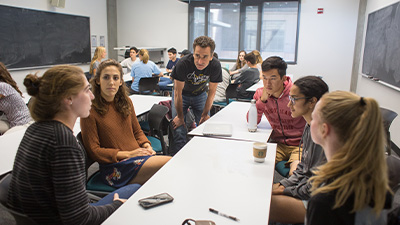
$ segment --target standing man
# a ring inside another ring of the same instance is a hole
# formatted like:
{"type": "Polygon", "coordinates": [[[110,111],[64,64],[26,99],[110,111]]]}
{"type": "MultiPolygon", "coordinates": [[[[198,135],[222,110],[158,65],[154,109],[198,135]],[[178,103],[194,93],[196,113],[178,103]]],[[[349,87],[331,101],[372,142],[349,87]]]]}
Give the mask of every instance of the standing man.
{"type": "Polygon", "coordinates": [[[138,50],[136,47],[131,47],[130,50],[130,57],[125,59],[120,63],[122,67],[127,67],[127,73],[129,73],[131,72],[131,68],[133,63],[141,61],[137,58],[138,50]]]}
{"type": "Polygon", "coordinates": [[[171,75],[174,80],[174,90],[172,100],[172,115],[173,119],[172,123],[174,130],[174,145],[170,146],[173,153],[175,153],[181,149],[187,142],[187,130],[185,126],[185,117],[188,109],[190,106],[193,111],[197,125],[201,124],[209,118],[208,114],[212,105],[218,83],[222,81],[222,77],[221,64],[217,59],[213,58],[213,54],[215,47],[215,43],[210,37],[204,36],[200,36],[194,40],[193,47],[194,53],[182,58],[176,65],[171,75]],[[209,81],[209,89],[207,95],[207,84],[209,81]]]}
{"type": "Polygon", "coordinates": [[[284,166],[290,168],[289,175],[290,177],[300,161],[301,153],[301,147],[299,151],[299,145],[306,122],[303,117],[292,118],[291,111],[288,106],[289,100],[289,92],[293,84],[289,76],[286,76],[287,63],[283,59],[277,56],[273,56],[266,59],[262,64],[262,69],[263,87],[257,89],[253,97],[256,101],[257,112],[258,116],[258,123],[260,122],[263,114],[266,116],[273,130],[270,137],[270,142],[274,142],[277,143],[276,164],[282,161],[287,161],[284,166]]]}
{"type": "Polygon", "coordinates": [[[168,54],[169,60],[166,67],[166,72],[171,73],[174,67],[179,60],[180,59],[176,57],[177,52],[175,48],[171,48],[167,50],[168,54]]]}

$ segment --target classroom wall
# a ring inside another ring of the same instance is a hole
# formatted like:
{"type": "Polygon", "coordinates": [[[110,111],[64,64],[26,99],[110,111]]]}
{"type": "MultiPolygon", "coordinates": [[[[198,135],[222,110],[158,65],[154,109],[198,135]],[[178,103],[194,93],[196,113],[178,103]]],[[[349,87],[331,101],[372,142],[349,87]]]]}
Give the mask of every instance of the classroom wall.
{"type": "MultiPolygon", "coordinates": [[[[400,92],[370,80],[361,76],[362,60],[362,53],[361,55],[360,66],[356,93],[362,96],[375,98],[379,102],[380,106],[387,108],[396,112],[400,115],[400,106],[399,102],[400,96],[400,92]]],[[[364,27],[364,31],[363,40],[358,40],[364,42],[364,39],[366,31],[368,16],[369,13],[375,11],[392,4],[398,2],[398,0],[368,0],[367,5],[365,19],[366,22],[364,27]]],[[[398,146],[400,146],[400,116],[398,116],[393,122],[390,128],[391,136],[392,141],[398,146]]]]}
{"type": "MultiPolygon", "coordinates": [[[[350,84],[355,42],[356,29],[357,25],[357,14],[359,5],[359,1],[337,0],[301,0],[301,6],[297,62],[297,65],[289,65],[288,74],[293,74],[294,79],[311,74],[321,75],[329,85],[331,90],[350,90],[350,84]],[[324,13],[320,15],[317,12],[317,8],[324,8],[324,13]]],[[[118,0],[117,12],[118,16],[118,42],[119,46],[129,45],[159,47],[169,47],[173,46],[179,50],[188,47],[188,5],[177,0],[166,0],[160,1],[154,0],[144,1],[118,0]]],[[[234,63],[228,62],[222,62],[223,67],[230,66],[234,63]]]]}
{"type": "MultiPolygon", "coordinates": [[[[66,0],[65,8],[56,8],[50,5],[50,1],[48,0],[35,1],[29,0],[0,0],[0,5],[5,5],[39,10],[77,15],[86,16],[90,17],[90,31],[91,35],[97,35],[99,45],[99,35],[105,36],[105,41],[107,49],[107,39],[108,41],[107,33],[106,0],[87,0],[83,1],[79,0],[66,0]]],[[[17,83],[21,91],[25,92],[25,88],[23,84],[23,80],[28,73],[34,73],[38,72],[38,75],[42,75],[47,68],[40,69],[16,70],[10,72],[12,76],[17,83]]],[[[85,71],[89,71],[89,65],[78,65],[85,71]]],[[[94,47],[91,52],[94,53],[94,47]]]]}
{"type": "Polygon", "coordinates": [[[306,75],[321,75],[331,90],[350,90],[350,85],[355,42],[357,23],[357,14],[359,5],[359,1],[339,0],[301,0],[301,6],[299,32],[297,61],[297,65],[288,65],[287,74],[293,74],[295,80],[306,75]],[[323,14],[317,14],[317,8],[323,8],[323,14]]]}
{"type": "MultiPolygon", "coordinates": [[[[144,1],[136,0],[117,0],[117,7],[118,35],[118,46],[125,46],[148,47],[161,47],[166,48],[175,47],[178,52],[188,47],[188,6],[187,4],[177,0],[148,0],[144,1]]],[[[164,56],[164,61],[168,61],[167,53],[165,51],[164,56]]]]}

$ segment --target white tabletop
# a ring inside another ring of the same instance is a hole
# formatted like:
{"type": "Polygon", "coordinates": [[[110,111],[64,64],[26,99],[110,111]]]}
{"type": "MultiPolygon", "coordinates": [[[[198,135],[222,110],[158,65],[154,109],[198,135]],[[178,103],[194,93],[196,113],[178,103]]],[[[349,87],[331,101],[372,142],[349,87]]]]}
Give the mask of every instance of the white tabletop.
{"type": "Polygon", "coordinates": [[[18,149],[20,143],[25,133],[26,129],[27,128],[19,130],[0,136],[0,143],[1,147],[0,156],[0,175],[10,171],[12,170],[16,153],[18,149]]]}
{"type": "Polygon", "coordinates": [[[245,90],[251,92],[255,92],[258,88],[263,87],[263,82],[261,79],[258,83],[254,84],[245,90]]]}
{"type": "MultiPolygon", "coordinates": [[[[131,73],[125,73],[123,76],[124,83],[125,82],[132,81],[131,73]]],[[[166,72],[166,68],[159,68],[162,73],[165,73],[166,72]]]]}
{"type": "Polygon", "coordinates": [[[135,95],[137,94],[129,96],[133,103],[136,115],[137,116],[143,115],[144,114],[148,112],[154,104],[158,104],[161,101],[171,100],[171,97],[158,96],[146,95],[135,95]]]}
{"type": "Polygon", "coordinates": [[[28,104],[29,101],[31,97],[28,93],[24,92],[22,94],[24,102],[26,103],[24,104],[28,104]]]}
{"type": "Polygon", "coordinates": [[[254,163],[252,152],[252,142],[219,139],[200,137],[194,137],[163,167],[148,181],[124,204],[102,224],[139,224],[143,225],[166,224],[181,224],[185,219],[190,218],[197,220],[211,220],[219,224],[229,225],[246,224],[268,224],[269,214],[276,150],[276,144],[268,144],[267,158],[264,163],[254,163]],[[146,197],[165,192],[169,193],[174,198],[173,202],[145,210],[138,205],[138,200],[146,197]],[[239,218],[239,222],[209,212],[209,208],[213,208],[221,212],[239,218]]]}
{"type": "Polygon", "coordinates": [[[267,142],[272,131],[272,129],[265,116],[262,117],[260,124],[258,124],[256,132],[249,132],[247,126],[247,121],[246,116],[250,106],[250,102],[242,102],[234,101],[225,107],[205,122],[190,132],[189,131],[189,135],[199,136],[203,136],[203,131],[205,123],[227,123],[232,124],[232,137],[219,137],[221,138],[248,141],[267,142]]]}

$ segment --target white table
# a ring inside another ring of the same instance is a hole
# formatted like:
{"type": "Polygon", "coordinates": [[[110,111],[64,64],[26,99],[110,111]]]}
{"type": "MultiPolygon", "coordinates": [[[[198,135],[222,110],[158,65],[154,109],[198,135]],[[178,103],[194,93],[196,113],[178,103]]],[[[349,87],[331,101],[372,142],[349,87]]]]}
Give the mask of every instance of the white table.
{"type": "Polygon", "coordinates": [[[136,115],[136,116],[140,116],[148,112],[154,104],[158,104],[161,101],[171,100],[171,97],[162,96],[142,95],[138,95],[134,94],[136,95],[131,95],[129,96],[133,103],[136,115]]]}
{"type": "Polygon", "coordinates": [[[250,106],[250,102],[242,102],[234,101],[222,109],[205,122],[187,134],[197,136],[203,136],[204,125],[208,123],[227,123],[232,124],[232,137],[217,137],[219,138],[240,140],[247,141],[267,142],[272,131],[272,129],[265,116],[263,114],[260,124],[258,124],[256,132],[249,132],[247,126],[247,121],[246,116],[250,106]]]}
{"type": "MultiPolygon", "coordinates": [[[[131,73],[126,73],[123,75],[123,79],[125,83],[126,82],[132,81],[131,73]]],[[[166,72],[166,68],[159,68],[162,73],[165,73],[166,72]]]]}
{"type": "Polygon", "coordinates": [[[254,84],[248,88],[247,87],[246,91],[251,92],[255,92],[258,88],[263,87],[263,82],[261,79],[258,83],[254,84]]]}
{"type": "Polygon", "coordinates": [[[16,153],[18,149],[20,143],[25,133],[26,129],[22,129],[11,133],[0,136],[0,143],[1,147],[0,156],[0,175],[10,171],[12,170],[16,153]]]}
{"type": "Polygon", "coordinates": [[[268,144],[268,151],[265,163],[254,163],[252,152],[252,142],[239,141],[200,137],[194,137],[163,167],[148,181],[125,203],[103,223],[111,225],[118,224],[139,224],[143,225],[168,224],[181,224],[185,219],[190,218],[197,220],[212,220],[219,225],[258,224],[268,224],[269,214],[276,150],[276,144],[268,144]],[[167,191],[174,198],[173,202],[145,210],[138,205],[138,200],[147,197],[167,191]],[[213,208],[227,214],[239,218],[239,222],[209,212],[209,208],[213,208]]]}
{"type": "Polygon", "coordinates": [[[24,104],[28,104],[29,101],[31,97],[28,93],[24,92],[22,94],[24,102],[26,103],[24,104]]]}

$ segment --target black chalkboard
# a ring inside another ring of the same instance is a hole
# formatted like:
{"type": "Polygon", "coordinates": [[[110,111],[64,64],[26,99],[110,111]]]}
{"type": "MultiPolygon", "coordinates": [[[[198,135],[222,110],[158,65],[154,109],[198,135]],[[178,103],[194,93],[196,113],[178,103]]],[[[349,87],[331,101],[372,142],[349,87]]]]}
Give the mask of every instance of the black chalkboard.
{"type": "Polygon", "coordinates": [[[20,8],[0,5],[0,61],[4,63],[8,68],[21,68],[42,66],[59,64],[86,63],[91,61],[90,32],[90,18],[81,16],[71,15],[20,8]]]}
{"type": "Polygon", "coordinates": [[[400,5],[399,2],[393,4],[374,12],[370,13],[368,17],[368,21],[363,59],[362,73],[377,81],[379,80],[400,88],[400,5]]]}

